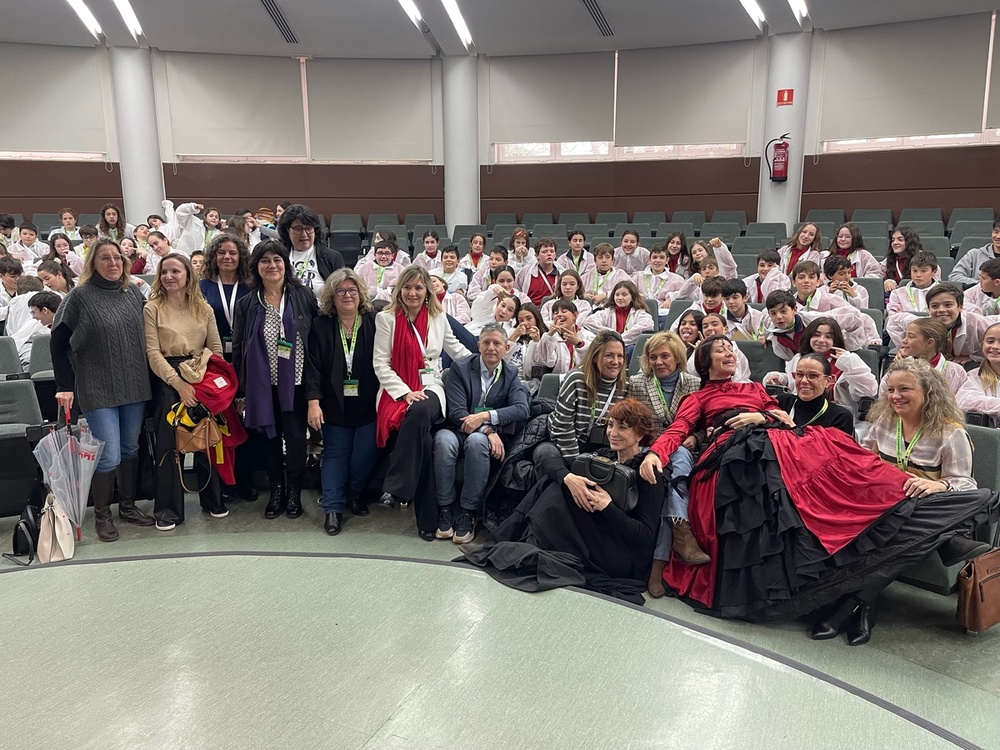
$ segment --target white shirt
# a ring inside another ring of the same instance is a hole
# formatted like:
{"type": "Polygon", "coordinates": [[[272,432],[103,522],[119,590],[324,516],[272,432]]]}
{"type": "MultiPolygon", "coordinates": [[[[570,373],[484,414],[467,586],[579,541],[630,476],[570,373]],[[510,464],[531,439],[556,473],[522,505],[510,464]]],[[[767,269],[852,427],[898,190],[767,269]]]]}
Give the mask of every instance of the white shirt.
{"type": "Polygon", "coordinates": [[[294,275],[307,287],[313,290],[318,295],[325,283],[319,272],[315,246],[305,251],[290,251],[290,258],[294,275]]]}

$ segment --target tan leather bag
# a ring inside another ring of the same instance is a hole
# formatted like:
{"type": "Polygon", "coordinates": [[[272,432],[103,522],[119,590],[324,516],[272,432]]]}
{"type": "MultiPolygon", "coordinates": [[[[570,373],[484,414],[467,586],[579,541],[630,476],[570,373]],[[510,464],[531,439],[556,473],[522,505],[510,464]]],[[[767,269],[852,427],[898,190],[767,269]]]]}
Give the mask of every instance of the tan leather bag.
{"type": "Polygon", "coordinates": [[[53,494],[49,493],[43,510],[40,526],[37,554],[40,563],[57,562],[72,559],[75,552],[75,539],[73,525],[60,504],[55,498],[53,494]]]}
{"type": "Polygon", "coordinates": [[[1000,524],[999,522],[993,541],[994,548],[967,563],[958,575],[958,602],[956,618],[969,633],[977,633],[996,625],[1000,620],[1000,548],[1000,524]]]}
{"type": "Polygon", "coordinates": [[[175,449],[174,454],[181,485],[185,492],[200,492],[207,488],[211,480],[211,462],[209,462],[210,472],[205,485],[197,490],[192,490],[186,486],[183,476],[183,453],[209,453],[221,446],[223,436],[217,417],[209,414],[197,418],[190,413],[183,402],[177,402],[167,416],[168,423],[174,427],[175,441],[175,449]]]}

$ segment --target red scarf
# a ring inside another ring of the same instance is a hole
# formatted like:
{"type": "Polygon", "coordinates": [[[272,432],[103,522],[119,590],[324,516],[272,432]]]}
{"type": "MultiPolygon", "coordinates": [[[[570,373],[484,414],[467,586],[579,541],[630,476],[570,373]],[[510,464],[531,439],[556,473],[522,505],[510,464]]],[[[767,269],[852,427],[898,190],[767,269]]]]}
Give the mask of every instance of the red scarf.
{"type": "MultiPolygon", "coordinates": [[[[424,356],[413,330],[414,326],[426,345],[428,337],[428,312],[426,306],[422,307],[411,326],[404,309],[401,305],[396,312],[394,333],[390,358],[390,366],[411,391],[422,390],[420,370],[424,365],[424,356]]],[[[387,391],[383,391],[377,406],[377,447],[384,447],[391,433],[399,429],[407,410],[407,403],[402,399],[396,400],[387,391]]]]}
{"type": "Polygon", "coordinates": [[[756,284],[757,296],[756,303],[761,304],[765,301],[762,293],[762,281],[758,275],[755,280],[756,284]]]}
{"type": "Polygon", "coordinates": [[[624,333],[631,307],[624,307],[615,306],[616,329],[618,333],[622,334],[624,333]]]}
{"type": "Polygon", "coordinates": [[[828,352],[825,357],[831,368],[831,375],[834,379],[834,383],[828,388],[828,397],[831,402],[835,402],[834,395],[834,387],[842,374],[842,371],[837,367],[836,362],[832,357],[832,352],[828,352]]]}
{"type": "Polygon", "coordinates": [[[712,308],[706,307],[703,302],[702,306],[703,310],[706,314],[720,313],[722,308],[722,303],[712,308]]]}
{"type": "Polygon", "coordinates": [[[469,256],[468,256],[474,268],[478,270],[481,261],[484,255],[484,253],[477,254],[470,252],[469,256]]]}
{"type": "Polygon", "coordinates": [[[443,302],[446,296],[447,292],[441,292],[436,295],[438,299],[439,302],[443,302]]]}
{"type": "Polygon", "coordinates": [[[668,267],[671,272],[676,272],[677,268],[679,264],[679,260],[680,256],[679,255],[668,255],[668,267]]]}
{"type": "Polygon", "coordinates": [[[791,274],[800,259],[810,248],[799,248],[798,246],[791,248],[786,273],[791,274]]]}
{"type": "Polygon", "coordinates": [[[796,315],[794,321],[793,328],[788,331],[775,334],[775,339],[789,350],[797,353],[799,350],[801,339],[804,330],[804,326],[800,316],[796,315]]]}

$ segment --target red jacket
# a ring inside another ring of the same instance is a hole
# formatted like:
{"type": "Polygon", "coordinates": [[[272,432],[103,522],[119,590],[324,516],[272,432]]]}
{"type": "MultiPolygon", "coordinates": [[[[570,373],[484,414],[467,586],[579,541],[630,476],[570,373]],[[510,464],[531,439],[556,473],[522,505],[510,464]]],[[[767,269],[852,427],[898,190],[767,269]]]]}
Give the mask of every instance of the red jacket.
{"type": "Polygon", "coordinates": [[[228,429],[223,432],[222,453],[221,463],[216,458],[217,454],[213,451],[209,452],[210,460],[215,466],[223,483],[229,485],[235,484],[234,468],[235,456],[235,448],[247,440],[247,434],[233,403],[237,389],[238,382],[233,366],[218,355],[213,355],[209,360],[204,377],[200,382],[191,384],[200,403],[214,415],[220,415],[225,418],[228,429]]]}

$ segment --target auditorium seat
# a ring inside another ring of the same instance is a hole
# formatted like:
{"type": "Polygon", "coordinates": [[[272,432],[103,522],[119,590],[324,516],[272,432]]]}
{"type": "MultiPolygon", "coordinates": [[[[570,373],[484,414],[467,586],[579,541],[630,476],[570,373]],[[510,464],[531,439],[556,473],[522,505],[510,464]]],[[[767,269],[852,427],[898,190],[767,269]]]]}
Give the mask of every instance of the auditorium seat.
{"type": "Polygon", "coordinates": [[[369,232],[369,246],[373,243],[375,234],[381,229],[385,229],[390,230],[395,233],[397,239],[397,243],[400,248],[407,249],[409,245],[408,231],[405,225],[397,224],[380,224],[373,225],[369,232]]]}
{"type": "Polygon", "coordinates": [[[692,306],[694,300],[676,299],[671,302],[669,311],[665,317],[665,324],[662,330],[671,330],[675,321],[680,317],[683,312],[692,306]]]}
{"type": "Polygon", "coordinates": [[[0,376],[20,374],[22,372],[22,368],[15,341],[11,336],[0,336],[0,376]]]}
{"type": "Polygon", "coordinates": [[[605,223],[611,226],[615,226],[621,223],[628,223],[628,217],[626,212],[598,212],[595,218],[595,223],[605,223]]]}
{"type": "Polygon", "coordinates": [[[994,208],[954,208],[950,214],[946,229],[947,233],[951,236],[956,225],[960,222],[966,221],[979,222],[984,222],[991,225],[995,219],[994,208]]]}
{"type": "Polygon", "coordinates": [[[776,355],[770,345],[763,345],[756,341],[736,340],[736,345],[746,357],[749,363],[752,381],[761,383],[765,375],[770,371],[785,372],[786,362],[776,355]]]}
{"type": "Polygon", "coordinates": [[[456,225],[452,238],[454,242],[459,243],[460,241],[470,239],[473,234],[478,233],[485,236],[487,234],[485,225],[456,225]]]}
{"type": "Polygon", "coordinates": [[[978,237],[966,236],[961,242],[956,256],[955,257],[956,262],[962,258],[969,250],[976,248],[984,247],[992,242],[991,237],[987,235],[978,237]]]}
{"type": "Polygon", "coordinates": [[[701,229],[701,237],[707,239],[717,237],[730,246],[736,238],[740,236],[740,224],[733,222],[719,222],[714,221],[704,223],[701,229]]]}
{"type": "Polygon", "coordinates": [[[884,280],[880,278],[855,278],[855,283],[867,290],[869,295],[869,305],[874,309],[885,310],[884,280]]]}
{"type": "Polygon", "coordinates": [[[494,225],[491,236],[495,240],[502,238],[509,238],[517,228],[527,229],[523,224],[511,223],[502,223],[494,225]]]}
{"type": "Polygon", "coordinates": [[[778,246],[775,236],[744,236],[742,237],[736,237],[730,245],[730,249],[734,255],[739,254],[759,254],[762,250],[774,249],[778,246]]]}
{"type": "Polygon", "coordinates": [[[738,224],[741,231],[745,231],[748,226],[747,215],[745,211],[741,210],[717,210],[712,213],[711,220],[714,223],[725,223],[729,222],[738,224]]]}
{"type": "Polygon", "coordinates": [[[939,258],[951,258],[951,243],[947,237],[931,235],[924,235],[920,234],[921,244],[924,250],[932,253],[939,258]]]}
{"type": "Polygon", "coordinates": [[[674,211],[670,218],[670,222],[676,224],[682,224],[687,223],[693,225],[695,234],[699,233],[703,224],[707,219],[705,211],[674,211]]]}
{"type": "Polygon", "coordinates": [[[43,239],[47,238],[48,232],[52,229],[60,226],[61,224],[58,214],[50,213],[35,213],[32,217],[32,222],[39,228],[39,238],[43,239]]]}
{"type": "Polygon", "coordinates": [[[365,226],[360,214],[332,214],[330,218],[329,229],[332,232],[344,232],[353,231],[357,233],[363,232],[365,226]]]}
{"type": "Polygon", "coordinates": [[[640,365],[641,356],[647,342],[652,335],[648,333],[640,335],[636,340],[635,346],[628,364],[628,376],[639,374],[641,368],[640,365]]]}
{"type": "Polygon", "coordinates": [[[876,259],[880,261],[885,258],[887,252],[889,247],[889,238],[884,236],[879,236],[875,237],[865,237],[865,247],[876,259]]]}
{"type": "Polygon", "coordinates": [[[946,280],[954,268],[956,261],[949,256],[938,256],[937,259],[942,279],[946,280]]]}
{"type": "Polygon", "coordinates": [[[399,220],[398,215],[385,213],[368,214],[368,219],[366,227],[367,233],[370,237],[374,235],[375,228],[380,225],[387,226],[399,226],[399,220]]]}
{"type": "Polygon", "coordinates": [[[909,221],[901,221],[897,224],[897,228],[906,226],[916,233],[922,238],[925,236],[944,236],[944,225],[942,221],[938,220],[913,220],[909,221]]]}
{"type": "Polygon", "coordinates": [[[777,243],[783,243],[788,238],[789,234],[787,226],[782,222],[752,222],[747,225],[746,236],[773,236],[777,243]]]}
{"type": "Polygon", "coordinates": [[[657,241],[664,243],[671,234],[678,231],[683,233],[688,242],[696,236],[695,228],[694,224],[687,222],[678,222],[674,221],[660,223],[657,228],[656,235],[657,241]]]}
{"type": "Polygon", "coordinates": [[[823,221],[810,221],[816,228],[820,237],[823,249],[826,250],[836,233],[841,224],[835,222],[823,221]]]}
{"type": "Polygon", "coordinates": [[[551,213],[525,213],[522,217],[521,222],[529,228],[537,224],[548,225],[555,223],[551,213]]]}
{"type": "Polygon", "coordinates": [[[605,223],[593,223],[587,224],[583,223],[579,223],[574,226],[574,229],[584,232],[587,240],[587,247],[591,248],[597,243],[608,241],[610,233],[609,226],[605,223]]]}
{"type": "MultiPolygon", "coordinates": [[[[741,279],[756,273],[757,263],[757,256],[760,251],[757,251],[752,254],[746,253],[734,253],[733,256],[737,266],[737,272],[741,279]]],[[[768,248],[773,249],[773,244],[768,248]]],[[[747,238],[738,238],[738,240],[743,239],[747,238]]]]}
{"type": "Polygon", "coordinates": [[[558,396],[561,380],[561,375],[553,373],[545,373],[541,379],[538,394],[538,398],[548,399],[555,401],[558,396]]]}
{"type": "Polygon", "coordinates": [[[864,222],[853,222],[857,227],[866,241],[871,237],[889,237],[889,223],[882,221],[866,221],[864,222]]]}
{"type": "Polygon", "coordinates": [[[838,225],[845,223],[845,212],[841,209],[811,209],[807,212],[803,221],[807,221],[812,223],[819,222],[829,222],[838,225]]]}
{"type": "Polygon", "coordinates": [[[413,245],[422,247],[422,239],[425,232],[430,231],[436,231],[439,236],[439,241],[448,235],[448,229],[446,225],[442,224],[431,224],[417,224],[412,228],[413,236],[413,245]]]}
{"type": "Polygon", "coordinates": [[[653,321],[653,332],[656,332],[660,330],[659,325],[659,302],[654,298],[645,298],[646,305],[653,321]]]}
{"type": "Polygon", "coordinates": [[[667,221],[666,213],[662,211],[636,211],[632,217],[633,222],[640,224],[646,224],[656,228],[659,224],[667,221]]]}
{"type": "Polygon", "coordinates": [[[567,226],[563,224],[557,224],[549,222],[547,223],[539,223],[532,225],[527,225],[530,230],[531,237],[535,240],[542,237],[551,237],[560,240],[567,240],[567,226]]]}
{"type": "Polygon", "coordinates": [[[880,363],[879,352],[873,349],[859,349],[855,352],[869,367],[876,379],[880,378],[880,363]]]}
{"type": "Polygon", "coordinates": [[[991,236],[992,230],[992,220],[988,221],[976,220],[963,220],[952,225],[949,229],[950,244],[954,247],[958,247],[964,238],[969,236],[980,237],[984,236],[987,237],[991,236]]]}
{"type": "Polygon", "coordinates": [[[855,209],[852,214],[850,221],[853,223],[873,221],[877,221],[884,222],[890,226],[894,223],[891,209],[855,209]]]}
{"type": "Polygon", "coordinates": [[[515,213],[495,213],[488,213],[485,224],[486,228],[489,233],[493,232],[496,225],[500,224],[517,225],[517,218],[515,213]]]}
{"type": "MultiPolygon", "coordinates": [[[[622,222],[617,224],[611,236],[619,240],[624,232],[631,229],[639,234],[640,238],[647,238],[652,236],[652,230],[649,224],[642,224],[634,222],[622,222]]],[[[620,244],[616,242],[615,244],[620,244]]]]}
{"type": "MultiPolygon", "coordinates": [[[[78,226],[82,226],[86,224],[91,224],[98,227],[100,220],[100,214],[92,213],[80,213],[78,219],[78,226]]],[[[140,217],[144,220],[146,217],[140,217]]]]}
{"type": "Polygon", "coordinates": [[[884,331],[884,304],[883,309],[871,308],[861,308],[861,312],[869,316],[874,321],[876,330],[880,333],[884,331]]]}
{"type": "Polygon", "coordinates": [[[559,214],[557,223],[565,224],[568,227],[575,227],[580,224],[590,224],[590,216],[588,213],[576,212],[564,212],[559,214]]]}
{"type": "Polygon", "coordinates": [[[0,464],[0,516],[18,515],[29,499],[40,474],[32,453],[32,447],[26,435],[28,429],[42,425],[43,419],[33,384],[27,380],[0,381],[0,451],[5,459],[0,464]]]}
{"type": "Polygon", "coordinates": [[[404,217],[403,224],[407,227],[410,232],[415,231],[415,227],[418,225],[432,225],[436,224],[436,217],[432,214],[421,213],[423,214],[406,214],[404,217]]]}
{"type": "Polygon", "coordinates": [[[931,221],[938,221],[943,223],[943,216],[940,208],[906,208],[901,211],[897,225],[907,224],[912,222],[931,221]]]}

